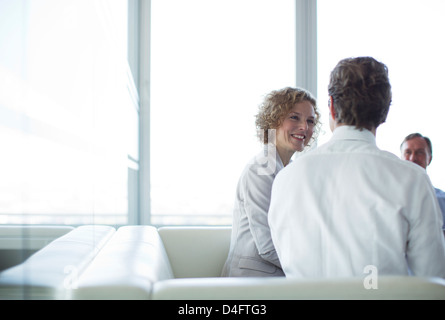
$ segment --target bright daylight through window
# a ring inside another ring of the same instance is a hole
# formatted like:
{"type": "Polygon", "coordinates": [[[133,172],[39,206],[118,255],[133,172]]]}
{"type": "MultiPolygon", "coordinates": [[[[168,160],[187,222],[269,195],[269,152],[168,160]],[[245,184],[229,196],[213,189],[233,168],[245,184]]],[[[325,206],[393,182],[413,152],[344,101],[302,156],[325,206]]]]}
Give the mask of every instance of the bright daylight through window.
{"type": "Polygon", "coordinates": [[[190,0],[153,0],[151,14],[151,148],[151,214],[153,223],[182,224],[230,224],[237,181],[244,166],[261,149],[261,144],[257,141],[254,116],[263,96],[272,90],[295,85],[295,3],[291,0],[274,1],[266,0],[190,0]]]}
{"type": "Polygon", "coordinates": [[[127,54],[127,1],[62,0],[28,1],[5,0],[0,2],[0,43],[5,44],[0,51],[0,125],[0,146],[3,155],[0,170],[0,223],[25,224],[87,224],[96,223],[115,224],[128,222],[128,172],[138,167],[138,114],[135,96],[129,89],[134,87],[128,73],[127,54]]]}
{"type": "MultiPolygon", "coordinates": [[[[145,2],[133,0],[0,0],[0,42],[4,44],[0,53],[0,86],[0,115],[0,146],[3,155],[0,170],[0,224],[7,224],[170,224],[230,224],[237,182],[243,168],[263,147],[256,137],[254,116],[263,97],[270,91],[296,85],[303,63],[297,62],[302,48],[299,44],[302,33],[315,42],[315,33],[297,31],[297,10],[302,2],[291,0],[151,0],[151,7],[145,2]]],[[[377,130],[377,145],[400,156],[399,145],[407,134],[418,132],[431,138],[434,154],[428,173],[434,186],[445,190],[445,145],[443,141],[445,52],[443,37],[445,26],[445,0],[317,0],[317,54],[306,54],[317,61],[317,72],[309,72],[318,82],[316,93],[323,124],[318,146],[330,139],[331,133],[328,126],[327,93],[329,74],[339,60],[351,56],[373,56],[387,65],[393,90],[393,100],[387,121],[377,130]]]]}
{"type": "MultiPolygon", "coordinates": [[[[386,123],[382,124],[377,131],[377,146],[400,156],[400,144],[408,134],[418,132],[431,138],[433,147],[433,159],[427,171],[435,187],[445,190],[445,149],[443,123],[445,116],[445,103],[443,97],[445,66],[445,43],[443,39],[445,28],[445,0],[372,0],[367,1],[345,0],[318,0],[318,101],[324,114],[322,121],[327,124],[327,110],[329,73],[340,59],[353,56],[372,56],[387,65],[392,88],[392,103],[386,123]]],[[[326,125],[326,134],[320,137],[319,143],[326,141],[332,134],[326,125]]]]}

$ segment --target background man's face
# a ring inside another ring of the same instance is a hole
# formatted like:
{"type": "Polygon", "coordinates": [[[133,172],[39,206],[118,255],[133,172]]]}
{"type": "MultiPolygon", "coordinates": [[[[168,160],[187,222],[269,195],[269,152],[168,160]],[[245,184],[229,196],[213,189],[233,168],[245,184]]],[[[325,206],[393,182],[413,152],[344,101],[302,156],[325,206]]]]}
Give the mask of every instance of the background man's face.
{"type": "Polygon", "coordinates": [[[402,159],[408,160],[417,164],[425,169],[430,164],[431,160],[431,155],[430,155],[426,141],[423,138],[417,137],[409,140],[403,143],[401,150],[402,154],[402,159]]]}

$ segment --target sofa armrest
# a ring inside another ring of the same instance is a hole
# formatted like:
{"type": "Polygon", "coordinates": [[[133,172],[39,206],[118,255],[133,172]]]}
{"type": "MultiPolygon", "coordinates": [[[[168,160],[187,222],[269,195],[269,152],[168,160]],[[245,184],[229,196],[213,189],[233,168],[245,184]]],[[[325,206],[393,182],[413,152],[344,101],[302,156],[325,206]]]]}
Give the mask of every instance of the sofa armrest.
{"type": "Polygon", "coordinates": [[[71,291],[71,299],[149,299],[151,295],[153,282],[174,278],[171,267],[162,242],[156,228],[151,226],[125,226],[119,228],[112,238],[96,257],[79,279],[78,286],[71,291]]]}

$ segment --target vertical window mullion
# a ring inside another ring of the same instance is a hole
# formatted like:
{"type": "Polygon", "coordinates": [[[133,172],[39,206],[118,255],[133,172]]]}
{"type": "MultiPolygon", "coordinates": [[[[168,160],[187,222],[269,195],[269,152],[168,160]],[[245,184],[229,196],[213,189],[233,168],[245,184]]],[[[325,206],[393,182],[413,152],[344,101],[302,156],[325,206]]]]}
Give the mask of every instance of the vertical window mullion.
{"type": "Polygon", "coordinates": [[[139,129],[139,151],[140,156],[139,175],[139,224],[147,225],[151,223],[150,171],[150,82],[150,31],[151,9],[151,0],[139,0],[139,32],[138,36],[139,42],[139,61],[138,65],[139,75],[139,94],[140,98],[139,129]]]}
{"type": "Polygon", "coordinates": [[[296,0],[296,85],[310,91],[313,95],[317,97],[317,0],[296,0]]]}

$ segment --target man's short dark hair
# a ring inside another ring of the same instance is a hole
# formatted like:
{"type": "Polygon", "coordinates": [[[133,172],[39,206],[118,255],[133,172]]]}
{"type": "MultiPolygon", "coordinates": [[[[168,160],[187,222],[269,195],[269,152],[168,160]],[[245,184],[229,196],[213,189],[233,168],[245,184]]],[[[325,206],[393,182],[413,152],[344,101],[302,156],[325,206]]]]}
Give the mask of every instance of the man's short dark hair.
{"type": "Polygon", "coordinates": [[[385,122],[391,102],[392,96],[391,87],[388,76],[388,69],[384,64],[371,57],[343,58],[331,72],[328,91],[334,102],[335,116],[337,122],[348,125],[352,125],[361,130],[364,128],[370,130],[385,122]]]}

